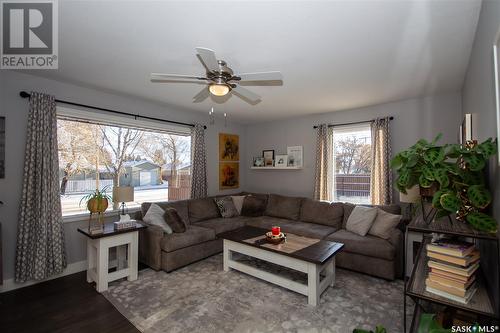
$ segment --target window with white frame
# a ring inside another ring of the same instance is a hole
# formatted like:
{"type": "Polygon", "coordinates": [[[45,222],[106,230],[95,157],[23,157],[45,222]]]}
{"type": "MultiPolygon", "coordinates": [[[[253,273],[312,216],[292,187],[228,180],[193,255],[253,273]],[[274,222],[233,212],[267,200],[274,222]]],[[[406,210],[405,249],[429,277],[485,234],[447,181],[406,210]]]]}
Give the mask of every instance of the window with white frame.
{"type": "Polygon", "coordinates": [[[334,170],[333,195],[334,201],[349,202],[359,204],[370,204],[370,185],[371,163],[371,135],[370,122],[360,124],[340,126],[333,127],[333,146],[334,170]]]}
{"type": "MultiPolygon", "coordinates": [[[[100,114],[58,108],[58,145],[61,203],[63,216],[86,213],[84,196],[97,188],[104,189],[111,197],[113,186],[130,186],[134,188],[134,202],[127,203],[128,208],[139,207],[142,202],[152,202],[187,199],[190,195],[190,187],[191,167],[190,163],[191,143],[189,129],[168,126],[154,122],[147,122],[126,118],[112,117],[100,114]],[[82,119],[82,114],[87,116],[82,119]]],[[[117,209],[117,204],[110,203],[108,210],[117,209]]]]}

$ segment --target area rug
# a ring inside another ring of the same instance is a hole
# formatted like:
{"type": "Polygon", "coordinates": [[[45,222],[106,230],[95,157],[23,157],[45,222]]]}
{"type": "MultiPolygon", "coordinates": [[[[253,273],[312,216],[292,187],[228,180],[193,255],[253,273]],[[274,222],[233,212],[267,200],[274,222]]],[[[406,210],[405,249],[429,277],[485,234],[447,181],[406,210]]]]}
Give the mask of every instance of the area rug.
{"type": "MultiPolygon", "coordinates": [[[[392,282],[345,270],[337,269],[336,284],[323,293],[319,305],[315,307],[307,305],[307,297],[237,271],[224,272],[222,268],[222,255],[216,255],[170,273],[148,269],[140,271],[138,280],[131,282],[125,280],[111,283],[108,291],[103,294],[122,314],[142,332],[151,333],[164,332],[294,332],[351,333],[354,328],[373,328],[378,324],[384,325],[389,333],[397,333],[402,332],[403,311],[402,306],[403,281],[392,282]]],[[[286,275],[295,280],[306,278],[299,273],[291,272],[278,266],[267,267],[286,275]]],[[[253,261],[254,266],[265,265],[265,263],[253,261]]]]}

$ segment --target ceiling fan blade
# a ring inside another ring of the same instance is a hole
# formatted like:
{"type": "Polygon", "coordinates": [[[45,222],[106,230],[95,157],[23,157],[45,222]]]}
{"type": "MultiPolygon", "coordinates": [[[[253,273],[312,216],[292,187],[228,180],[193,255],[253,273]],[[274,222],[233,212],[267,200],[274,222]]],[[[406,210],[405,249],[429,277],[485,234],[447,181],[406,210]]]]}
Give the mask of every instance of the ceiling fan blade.
{"type": "Polygon", "coordinates": [[[188,75],[172,74],[155,73],[151,73],[150,77],[151,81],[161,81],[170,80],[181,79],[200,80],[207,80],[207,78],[200,77],[188,75]]]}
{"type": "Polygon", "coordinates": [[[202,90],[193,97],[193,103],[199,103],[206,99],[209,95],[210,93],[208,89],[208,87],[204,87],[202,90]]]}
{"type": "Polygon", "coordinates": [[[242,97],[249,100],[250,102],[255,103],[261,100],[261,96],[258,95],[249,90],[238,85],[232,89],[233,92],[242,97]]]}
{"type": "Polygon", "coordinates": [[[282,81],[283,79],[281,72],[277,71],[271,71],[269,72],[244,73],[237,76],[241,78],[242,79],[238,81],[282,81]]]}
{"type": "Polygon", "coordinates": [[[201,59],[209,71],[219,71],[219,65],[214,51],[210,49],[207,48],[197,47],[196,50],[201,59]]]}

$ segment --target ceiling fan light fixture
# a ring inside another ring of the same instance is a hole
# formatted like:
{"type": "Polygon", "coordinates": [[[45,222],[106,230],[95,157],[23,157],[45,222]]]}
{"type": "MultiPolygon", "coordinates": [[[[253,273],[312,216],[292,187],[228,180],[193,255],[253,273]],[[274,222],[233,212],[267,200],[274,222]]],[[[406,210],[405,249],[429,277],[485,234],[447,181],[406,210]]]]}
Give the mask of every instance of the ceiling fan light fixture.
{"type": "Polygon", "coordinates": [[[230,87],[226,84],[211,84],[209,87],[209,92],[216,96],[225,96],[230,91],[230,87]]]}

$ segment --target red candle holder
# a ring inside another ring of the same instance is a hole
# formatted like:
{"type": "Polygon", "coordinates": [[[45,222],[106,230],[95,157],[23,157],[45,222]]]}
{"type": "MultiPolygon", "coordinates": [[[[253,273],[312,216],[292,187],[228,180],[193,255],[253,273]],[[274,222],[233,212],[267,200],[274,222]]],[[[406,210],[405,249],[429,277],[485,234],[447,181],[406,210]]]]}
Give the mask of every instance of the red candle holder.
{"type": "Polygon", "coordinates": [[[273,226],[271,229],[273,235],[275,236],[279,236],[281,232],[280,227],[278,226],[273,226]]]}

